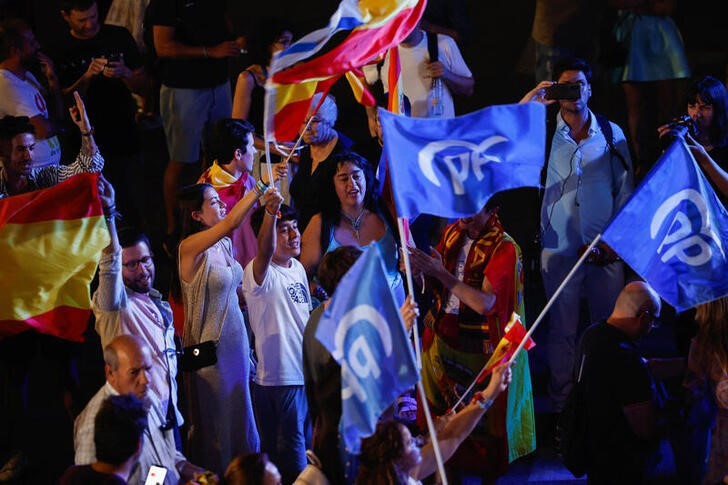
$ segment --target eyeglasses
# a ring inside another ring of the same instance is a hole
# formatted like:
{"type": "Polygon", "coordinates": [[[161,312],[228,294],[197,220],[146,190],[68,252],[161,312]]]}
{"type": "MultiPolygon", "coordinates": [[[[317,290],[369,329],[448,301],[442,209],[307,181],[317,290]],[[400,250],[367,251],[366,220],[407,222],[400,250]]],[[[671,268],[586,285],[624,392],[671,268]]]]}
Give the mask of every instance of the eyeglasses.
{"type": "Polygon", "coordinates": [[[650,329],[658,328],[659,327],[661,322],[660,319],[659,315],[655,315],[651,310],[643,310],[637,317],[641,318],[643,314],[648,316],[650,320],[650,329]]]}
{"type": "Polygon", "coordinates": [[[153,264],[152,255],[148,255],[136,260],[132,260],[121,264],[128,270],[133,271],[137,269],[140,263],[146,268],[150,268],[153,264]]]}

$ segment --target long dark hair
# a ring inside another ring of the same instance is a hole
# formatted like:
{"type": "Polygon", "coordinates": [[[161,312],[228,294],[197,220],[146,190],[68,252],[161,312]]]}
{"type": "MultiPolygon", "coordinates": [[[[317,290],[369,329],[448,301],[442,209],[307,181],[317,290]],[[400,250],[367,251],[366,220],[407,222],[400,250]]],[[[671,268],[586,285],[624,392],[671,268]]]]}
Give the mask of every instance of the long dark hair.
{"type": "Polygon", "coordinates": [[[360,485],[406,485],[408,481],[406,476],[397,463],[403,456],[405,451],[405,445],[403,441],[402,430],[403,425],[393,420],[385,420],[378,423],[374,434],[361,442],[360,466],[355,484],[360,485]]]}
{"type": "Polygon", "coordinates": [[[322,188],[322,219],[336,226],[339,225],[341,218],[341,202],[336,193],[334,182],[334,178],[339,168],[345,163],[349,162],[361,169],[365,177],[366,189],[364,197],[364,207],[371,211],[379,213],[375,191],[375,178],[373,168],[367,159],[356,153],[351,151],[337,154],[328,162],[326,180],[322,188]]]}
{"type": "Polygon", "coordinates": [[[698,96],[703,103],[712,105],[713,109],[713,118],[708,134],[710,142],[714,147],[723,147],[728,145],[728,92],[724,84],[717,79],[711,76],[706,76],[693,82],[688,91],[687,104],[696,104],[698,96]]]}
{"type": "MultiPolygon", "coordinates": [[[[180,242],[191,235],[201,231],[204,227],[200,221],[193,219],[192,212],[201,210],[202,205],[204,202],[204,194],[207,189],[214,189],[212,185],[204,183],[199,184],[189,185],[180,189],[177,196],[178,204],[178,221],[180,230],[179,239],[180,242]]],[[[181,285],[180,281],[178,256],[179,252],[179,243],[175,250],[170,285],[170,292],[176,301],[180,301],[181,295],[181,285]]]]}

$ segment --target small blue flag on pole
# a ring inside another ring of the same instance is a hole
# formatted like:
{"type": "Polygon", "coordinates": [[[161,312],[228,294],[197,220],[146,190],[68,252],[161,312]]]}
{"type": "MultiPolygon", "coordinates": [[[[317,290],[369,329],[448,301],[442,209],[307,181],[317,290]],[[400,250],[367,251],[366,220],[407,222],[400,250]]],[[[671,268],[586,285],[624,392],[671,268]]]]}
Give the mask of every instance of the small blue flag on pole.
{"type": "Polygon", "coordinates": [[[530,186],[539,187],[545,151],[545,107],[539,103],[491,106],[469,114],[449,119],[413,118],[396,115],[380,108],[379,113],[384,139],[384,151],[388,161],[394,198],[399,217],[413,218],[422,213],[449,218],[470,216],[480,211],[493,194],[508,189],[530,186]]]}
{"type": "Polygon", "coordinates": [[[728,294],[728,214],[697,165],[684,141],[679,140],[672,144],[608,226],[601,237],[678,312],[728,294]]]}
{"type": "Polygon", "coordinates": [[[342,396],[342,413],[340,429],[347,450],[352,453],[358,453],[360,449],[360,439],[372,435],[380,414],[403,392],[414,385],[419,378],[410,343],[407,337],[402,319],[387,281],[380,253],[376,245],[372,244],[342,278],[334,294],[329,308],[324,312],[316,331],[316,336],[341,366],[342,396]]]}

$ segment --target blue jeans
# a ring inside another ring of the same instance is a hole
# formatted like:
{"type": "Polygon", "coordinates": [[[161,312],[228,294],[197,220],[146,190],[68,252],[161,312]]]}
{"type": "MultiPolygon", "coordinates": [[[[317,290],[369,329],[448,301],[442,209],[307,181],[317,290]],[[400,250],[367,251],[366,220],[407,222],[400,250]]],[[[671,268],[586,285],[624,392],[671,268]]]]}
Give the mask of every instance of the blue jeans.
{"type": "Polygon", "coordinates": [[[304,386],[263,386],[252,383],[252,394],[254,411],[261,442],[261,451],[267,453],[271,461],[276,464],[282,475],[282,483],[292,483],[306,465],[307,461],[305,455],[306,449],[311,447],[311,423],[308,413],[308,409],[304,386]]]}

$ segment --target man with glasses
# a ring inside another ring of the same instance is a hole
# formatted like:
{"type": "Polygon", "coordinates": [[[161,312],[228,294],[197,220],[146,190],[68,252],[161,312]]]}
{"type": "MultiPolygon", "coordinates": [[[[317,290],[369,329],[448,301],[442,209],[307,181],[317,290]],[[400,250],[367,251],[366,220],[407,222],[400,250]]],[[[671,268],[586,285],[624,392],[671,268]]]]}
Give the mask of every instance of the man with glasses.
{"type": "MultiPolygon", "coordinates": [[[[633,191],[633,181],[630,157],[625,137],[619,126],[592,112],[587,105],[591,95],[591,69],[584,60],[572,58],[557,62],[554,79],[560,84],[575,84],[579,86],[578,97],[574,99],[549,99],[549,91],[554,82],[544,80],[521,100],[534,101],[549,105],[558,103],[559,109],[547,138],[546,164],[542,178],[544,189],[541,210],[541,273],[547,298],[554,294],[587,246],[606,226],[633,191]]],[[[624,268],[614,252],[601,242],[596,250],[579,269],[556,300],[549,314],[549,330],[546,349],[550,375],[549,393],[553,412],[561,412],[572,384],[572,367],[579,326],[580,298],[587,298],[591,322],[600,321],[608,316],[624,283],[624,268]]]]}
{"type": "Polygon", "coordinates": [[[92,306],[96,320],[96,330],[100,337],[102,346],[106,347],[115,337],[123,334],[134,335],[142,338],[152,351],[153,365],[149,374],[149,388],[154,402],[165,421],[165,426],[173,431],[178,442],[178,427],[182,425],[183,419],[177,407],[177,355],[171,309],[169,303],[163,300],[161,294],[153,287],[155,268],[148,238],[142,233],[130,228],[124,228],[117,233],[115,220],[116,214],[114,188],[100,175],[99,180],[99,194],[105,214],[111,242],[103,251],[99,266],[99,286],[93,297],[92,306]]]}
{"type": "Polygon", "coordinates": [[[654,378],[646,362],[639,353],[636,342],[648,334],[657,324],[661,308],[660,299],[649,285],[641,281],[635,281],[626,285],[619,295],[611,315],[607,319],[588,328],[584,333],[579,345],[574,373],[583,387],[583,404],[586,408],[587,450],[587,475],[589,483],[643,483],[650,470],[649,464],[658,462],[650,459],[655,451],[657,443],[656,426],[659,403],[654,378]]]}

